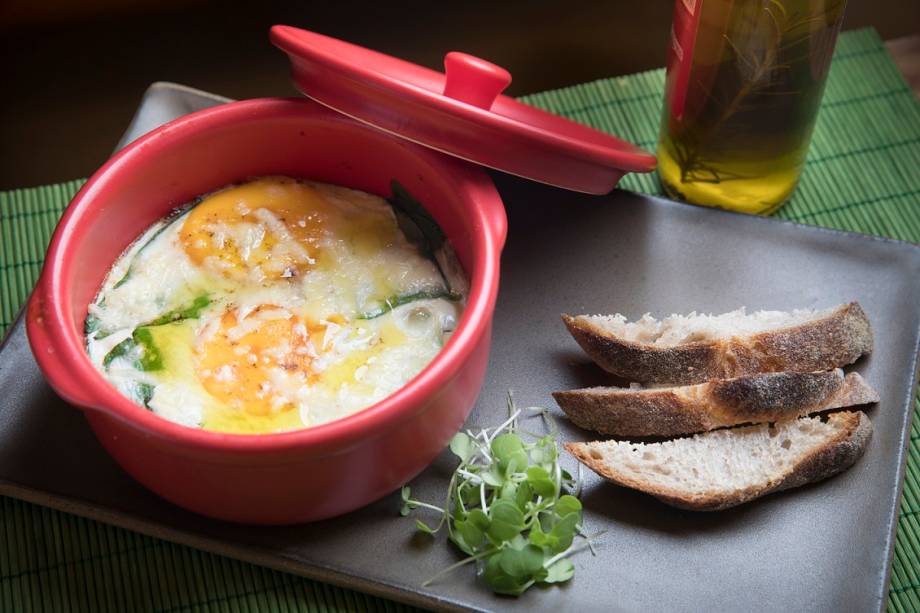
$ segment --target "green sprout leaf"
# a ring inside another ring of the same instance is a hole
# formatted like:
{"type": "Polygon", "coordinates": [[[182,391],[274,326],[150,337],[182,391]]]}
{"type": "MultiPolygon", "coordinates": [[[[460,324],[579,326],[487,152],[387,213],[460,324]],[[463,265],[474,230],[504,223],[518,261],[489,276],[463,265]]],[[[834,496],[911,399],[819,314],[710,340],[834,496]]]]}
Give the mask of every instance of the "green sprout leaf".
{"type": "Polygon", "coordinates": [[[507,500],[516,505],[517,498],[516,496],[518,487],[518,483],[515,480],[507,479],[498,490],[498,499],[507,500]]]}
{"type": "Polygon", "coordinates": [[[534,496],[533,488],[527,481],[519,483],[515,496],[515,502],[520,509],[525,509],[532,500],[534,496]]]}
{"type": "Polygon", "coordinates": [[[510,576],[520,580],[527,580],[543,566],[544,558],[544,553],[542,549],[532,544],[528,544],[521,549],[508,548],[503,550],[499,555],[499,563],[501,570],[510,576]]]}
{"type": "Polygon", "coordinates": [[[527,482],[538,495],[545,497],[550,497],[554,495],[556,487],[548,472],[540,466],[531,466],[526,470],[527,478],[527,482]]]}
{"type": "Polygon", "coordinates": [[[542,581],[546,583],[558,583],[567,581],[573,577],[575,570],[574,565],[568,558],[563,558],[550,565],[547,569],[547,575],[542,581]]]}
{"type": "Polygon", "coordinates": [[[551,437],[547,436],[540,440],[530,452],[530,457],[532,462],[539,465],[550,465],[556,460],[557,454],[555,445],[555,441],[551,437]]]}
{"type": "Polygon", "coordinates": [[[504,483],[504,477],[501,475],[497,466],[492,466],[487,470],[478,472],[478,476],[485,484],[495,488],[500,488],[504,483]]]}
{"type": "Polygon", "coordinates": [[[480,509],[472,509],[468,514],[467,521],[476,526],[479,530],[484,532],[488,529],[491,522],[487,514],[480,509]]]}
{"type": "Polygon", "coordinates": [[[559,553],[566,550],[570,547],[577,532],[577,528],[580,518],[580,513],[570,513],[559,520],[553,527],[549,534],[552,543],[550,549],[552,553],[559,553]]]}
{"type": "Polygon", "coordinates": [[[520,533],[524,528],[524,517],[523,513],[516,504],[503,500],[498,500],[492,507],[490,511],[490,525],[487,532],[490,538],[495,542],[499,542],[509,540],[520,533]]]}
{"type": "Polygon", "coordinates": [[[570,495],[564,495],[559,498],[555,505],[556,512],[561,518],[571,513],[579,512],[580,513],[582,509],[582,504],[578,499],[570,495]]]}
{"type": "MultiPolygon", "coordinates": [[[[409,487],[402,488],[400,513],[406,515],[415,510],[440,513],[439,522],[434,528],[417,518],[416,529],[427,534],[436,534],[446,522],[449,542],[467,557],[444,569],[422,585],[426,585],[460,567],[476,562],[482,579],[495,593],[517,596],[534,585],[558,583],[570,580],[574,574],[574,567],[568,558],[586,546],[594,547],[582,531],[582,504],[570,492],[579,492],[579,485],[560,466],[557,444],[553,436],[531,436],[535,439],[525,443],[525,431],[517,428],[522,411],[515,408],[509,393],[509,416],[500,426],[475,433],[469,432],[459,433],[450,441],[450,449],[460,462],[451,478],[443,508],[411,499],[409,487]],[[584,543],[574,544],[576,538],[584,538],[584,543]]],[[[554,423],[543,408],[525,409],[525,416],[539,417],[548,431],[555,432],[554,423]]]]}
{"type": "Polygon", "coordinates": [[[501,462],[506,462],[516,453],[523,451],[523,443],[518,435],[511,433],[507,433],[499,436],[494,439],[491,444],[491,450],[495,458],[501,462]]]}
{"type": "Polygon", "coordinates": [[[497,459],[499,468],[506,475],[511,474],[525,468],[528,463],[528,458],[521,439],[516,434],[508,433],[497,437],[492,441],[491,448],[493,455],[497,459]]]}
{"type": "Polygon", "coordinates": [[[542,528],[539,522],[535,522],[530,531],[529,536],[530,542],[539,547],[544,548],[552,548],[557,541],[557,539],[553,538],[542,530],[542,528]]]}
{"type": "Polygon", "coordinates": [[[454,530],[451,538],[460,549],[469,555],[473,555],[476,551],[485,541],[485,533],[474,523],[467,520],[454,522],[454,530]]]}
{"type": "Polygon", "coordinates": [[[474,452],[475,450],[475,446],[470,436],[462,432],[458,432],[451,440],[449,446],[450,450],[457,456],[458,456],[463,463],[467,462],[474,452]]]}
{"type": "Polygon", "coordinates": [[[403,516],[408,516],[415,507],[410,500],[410,490],[409,486],[403,486],[401,489],[401,496],[402,504],[400,510],[400,514],[403,516]]]}
{"type": "Polygon", "coordinates": [[[510,575],[502,568],[500,561],[500,556],[497,555],[490,558],[483,573],[483,577],[486,582],[495,593],[517,596],[524,592],[528,586],[520,579],[510,575]]]}

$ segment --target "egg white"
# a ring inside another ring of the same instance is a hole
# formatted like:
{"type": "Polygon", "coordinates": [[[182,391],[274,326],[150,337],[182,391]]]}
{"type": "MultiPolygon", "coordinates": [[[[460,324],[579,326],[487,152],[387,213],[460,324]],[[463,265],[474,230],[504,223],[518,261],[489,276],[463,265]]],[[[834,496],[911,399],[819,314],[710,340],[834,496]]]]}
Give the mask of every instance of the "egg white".
{"type": "MultiPolygon", "coordinates": [[[[94,302],[89,307],[87,349],[92,362],[118,390],[155,413],[183,425],[232,432],[267,432],[319,425],[349,415],[387,397],[415,376],[436,356],[461,318],[466,281],[453,270],[450,287],[438,265],[419,251],[399,229],[391,206],[381,197],[337,186],[294,180],[277,176],[249,182],[250,192],[281,200],[306,188],[323,202],[322,231],[308,244],[298,240],[285,224],[294,223],[254,201],[240,201],[236,207],[247,214],[244,221],[225,223],[219,218],[206,225],[210,243],[196,246],[216,251],[196,263],[188,254],[181,230],[193,211],[186,210],[153,225],[115,262],[94,302]],[[260,359],[270,364],[264,368],[265,381],[258,388],[267,400],[246,398],[270,413],[255,415],[234,407],[207,390],[204,381],[232,384],[243,364],[260,359]],[[132,345],[132,335],[138,327],[147,328],[163,368],[146,370],[138,365],[148,352],[146,345],[133,346],[126,354],[111,357],[119,344],[132,345]],[[275,339],[260,353],[234,344],[236,339],[258,338],[262,330],[279,322],[290,327],[292,337],[275,339]],[[204,372],[202,358],[217,339],[234,350],[219,349],[236,361],[204,372]],[[188,307],[198,299],[208,303],[191,317],[152,326],[144,325],[188,307]],[[269,255],[250,267],[247,259],[271,235],[274,242],[269,255]],[[245,266],[237,266],[221,255],[229,244],[245,266]],[[416,298],[387,310],[389,296],[416,298]],[[461,296],[431,297],[455,291],[460,284],[461,296]],[[282,270],[275,265],[280,261],[298,263],[282,270]],[[297,364],[308,363],[305,371],[288,364],[296,358],[297,364]]],[[[439,259],[457,266],[447,244],[439,259]]]]}

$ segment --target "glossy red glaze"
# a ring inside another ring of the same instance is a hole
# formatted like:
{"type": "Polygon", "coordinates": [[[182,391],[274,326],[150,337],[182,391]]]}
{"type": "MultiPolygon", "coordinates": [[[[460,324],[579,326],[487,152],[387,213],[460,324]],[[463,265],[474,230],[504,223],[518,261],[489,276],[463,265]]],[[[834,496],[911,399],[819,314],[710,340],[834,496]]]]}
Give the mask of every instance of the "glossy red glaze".
{"type": "Polygon", "coordinates": [[[32,350],[47,379],[61,396],[82,408],[100,441],[128,473],[152,490],[179,505],[207,516],[244,523],[287,524],[327,518],[358,508],[402,486],[432,461],[462,424],[476,400],[486,369],[499,272],[499,258],[506,232],[506,216],[496,189],[481,169],[393,137],[304,100],[258,99],[224,105],[183,117],[135,141],[104,165],[75,197],[53,234],[40,280],[27,307],[27,329],[32,350]],[[403,389],[362,412],[322,426],[279,434],[253,435],[223,434],[185,427],[161,418],[126,399],[97,372],[85,354],[82,326],[87,310],[111,264],[136,236],[175,206],[234,181],[267,174],[283,174],[337,184],[388,196],[390,181],[395,178],[421,200],[444,229],[471,279],[468,306],[455,333],[435,360],[403,389]]]}
{"type": "Polygon", "coordinates": [[[511,82],[511,75],[504,69],[467,54],[452,52],[445,57],[445,74],[324,35],[280,24],[271,29],[271,41],[289,55],[296,86],[307,96],[342,113],[383,130],[453,156],[533,180],[576,191],[597,194],[608,194],[626,172],[649,172],[656,167],[655,157],[630,143],[584,125],[522,103],[499,93],[511,82]]]}

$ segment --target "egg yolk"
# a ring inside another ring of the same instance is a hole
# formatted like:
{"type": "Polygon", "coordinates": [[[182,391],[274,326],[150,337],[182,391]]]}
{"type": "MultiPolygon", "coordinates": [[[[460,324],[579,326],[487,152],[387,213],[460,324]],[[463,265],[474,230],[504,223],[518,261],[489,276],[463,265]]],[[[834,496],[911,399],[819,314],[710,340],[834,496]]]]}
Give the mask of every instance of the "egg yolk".
{"type": "Polygon", "coordinates": [[[288,179],[261,179],[229,188],[208,196],[190,212],[180,231],[180,241],[183,249],[195,264],[214,270],[231,279],[274,280],[293,277],[303,273],[315,263],[328,206],[320,195],[310,186],[288,179]]]}
{"type": "Polygon", "coordinates": [[[304,384],[311,378],[310,364],[316,355],[314,340],[322,337],[324,326],[320,324],[308,325],[287,310],[271,305],[262,305],[241,317],[236,308],[224,313],[215,329],[206,326],[198,333],[201,337],[196,349],[196,370],[198,377],[206,391],[229,408],[253,415],[264,416],[294,409],[295,405],[278,389],[279,379],[304,384]]]}

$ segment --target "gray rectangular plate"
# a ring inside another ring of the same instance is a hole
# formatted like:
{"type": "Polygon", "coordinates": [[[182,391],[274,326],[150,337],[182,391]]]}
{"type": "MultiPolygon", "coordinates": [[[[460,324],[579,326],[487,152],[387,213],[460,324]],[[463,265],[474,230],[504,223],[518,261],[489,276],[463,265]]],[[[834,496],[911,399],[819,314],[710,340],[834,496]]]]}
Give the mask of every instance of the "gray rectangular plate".
{"type": "MultiPolygon", "coordinates": [[[[595,559],[585,552],[575,557],[576,576],[567,586],[532,590],[517,600],[492,596],[467,569],[424,589],[421,582],[459,558],[444,542],[414,537],[412,521],[398,517],[396,494],[344,517],[310,525],[282,528],[252,528],[217,522],[182,511],[141,488],[113,463],[98,444],[78,411],[64,404],[48,387],[32,359],[21,320],[13,327],[0,356],[0,492],[177,542],[418,605],[447,610],[617,610],[718,611],[880,610],[884,605],[912,406],[920,328],[920,249],[916,245],[698,208],[618,191],[606,197],[586,197],[496,175],[510,218],[510,234],[502,260],[503,273],[487,380],[469,426],[490,426],[503,420],[506,391],[513,389],[520,404],[551,404],[550,391],[604,382],[602,374],[584,358],[559,321],[560,312],[621,312],[634,318],[649,310],[659,315],[690,311],[721,312],[740,307],[778,309],[827,306],[858,299],[872,320],[878,350],[855,366],[880,393],[882,402],[869,410],[876,431],[865,456],[848,472],[819,484],[772,496],[726,512],[703,514],[675,510],[641,494],[588,478],[584,498],[588,532],[604,530],[595,559]]],[[[148,93],[124,142],[171,118],[224,100],[185,88],[158,83],[148,93]]],[[[439,500],[453,464],[445,454],[411,485],[421,499],[439,500]]],[[[563,439],[581,440],[592,436],[560,419],[563,439]]]]}

